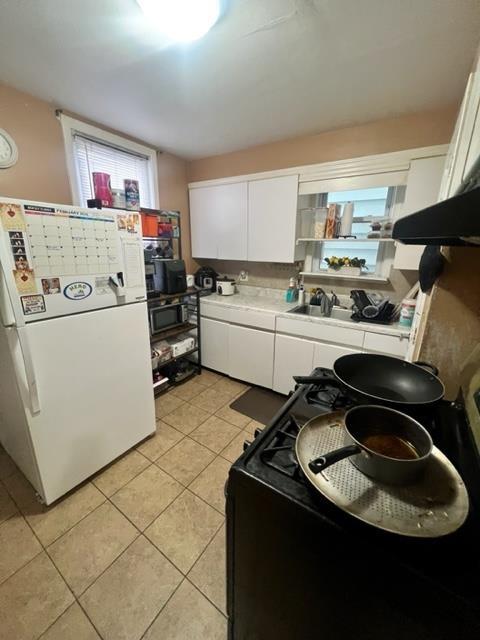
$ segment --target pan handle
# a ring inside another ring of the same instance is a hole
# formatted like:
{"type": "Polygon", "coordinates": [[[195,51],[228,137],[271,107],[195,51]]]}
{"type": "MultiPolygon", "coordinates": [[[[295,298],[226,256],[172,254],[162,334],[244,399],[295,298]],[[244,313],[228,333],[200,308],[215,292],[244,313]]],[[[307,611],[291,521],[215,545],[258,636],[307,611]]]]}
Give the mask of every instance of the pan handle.
{"type": "Polygon", "coordinates": [[[359,453],[362,449],[357,445],[349,445],[332,451],[309,462],[308,466],[312,472],[316,474],[322,471],[331,465],[343,459],[359,453]]]}
{"type": "Polygon", "coordinates": [[[328,376],[322,375],[324,376],[293,376],[293,380],[298,384],[318,384],[334,382],[338,383],[337,379],[333,376],[328,376]]]}
{"type": "Polygon", "coordinates": [[[431,364],[427,362],[421,361],[414,361],[413,364],[414,364],[430,371],[433,375],[438,376],[439,372],[438,368],[431,364]]]}

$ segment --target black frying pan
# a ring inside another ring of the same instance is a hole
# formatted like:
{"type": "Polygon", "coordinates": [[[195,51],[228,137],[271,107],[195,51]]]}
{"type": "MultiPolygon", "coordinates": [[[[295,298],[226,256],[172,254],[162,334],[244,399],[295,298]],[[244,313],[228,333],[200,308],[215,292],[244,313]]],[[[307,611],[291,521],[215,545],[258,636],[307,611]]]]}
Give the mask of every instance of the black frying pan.
{"type": "MultiPolygon", "coordinates": [[[[388,356],[382,355],[360,353],[342,356],[335,361],[333,369],[336,378],[348,391],[350,395],[360,402],[379,403],[399,409],[408,407],[413,408],[425,408],[436,403],[443,398],[445,391],[444,386],[440,379],[435,375],[439,371],[426,363],[412,363],[388,356]]],[[[314,377],[293,377],[297,383],[315,383],[314,377]]]]}

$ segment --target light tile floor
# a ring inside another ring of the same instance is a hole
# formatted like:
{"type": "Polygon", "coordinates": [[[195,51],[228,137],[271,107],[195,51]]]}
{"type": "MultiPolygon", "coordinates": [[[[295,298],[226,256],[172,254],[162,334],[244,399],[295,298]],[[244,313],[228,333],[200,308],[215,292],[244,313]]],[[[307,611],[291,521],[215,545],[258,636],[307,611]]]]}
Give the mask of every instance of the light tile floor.
{"type": "Polygon", "coordinates": [[[260,424],[229,408],[231,401],[247,389],[247,385],[205,370],[201,375],[156,399],[157,433],[49,509],[39,504],[31,486],[0,447],[0,640],[226,640],[224,486],[231,463],[241,454],[244,442],[260,424]]]}

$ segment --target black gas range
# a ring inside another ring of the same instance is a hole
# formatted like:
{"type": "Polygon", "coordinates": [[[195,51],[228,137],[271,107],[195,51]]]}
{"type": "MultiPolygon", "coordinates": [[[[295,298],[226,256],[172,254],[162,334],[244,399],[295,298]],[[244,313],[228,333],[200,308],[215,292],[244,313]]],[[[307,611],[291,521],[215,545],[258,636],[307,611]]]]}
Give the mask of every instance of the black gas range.
{"type": "Polygon", "coordinates": [[[229,619],[229,640],[348,640],[436,640],[480,638],[480,467],[462,404],[443,401],[433,410],[417,417],[430,431],[436,445],[450,458],[462,475],[470,494],[471,508],[466,523],[455,533],[439,539],[414,539],[382,531],[359,521],[342,511],[316,491],[304,477],[295,457],[295,441],[300,427],[312,417],[352,406],[352,402],[339,388],[329,370],[317,369],[312,375],[324,377],[324,383],[299,387],[265,429],[256,433],[254,441],[231,469],[227,486],[227,607],[229,619]]]}

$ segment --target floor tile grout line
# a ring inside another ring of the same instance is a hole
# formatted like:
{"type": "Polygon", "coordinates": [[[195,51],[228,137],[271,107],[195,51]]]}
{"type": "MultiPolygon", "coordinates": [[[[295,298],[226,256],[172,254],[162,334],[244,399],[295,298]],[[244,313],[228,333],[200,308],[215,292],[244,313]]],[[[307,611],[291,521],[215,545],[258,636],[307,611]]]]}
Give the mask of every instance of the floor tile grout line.
{"type": "MultiPolygon", "coordinates": [[[[188,574],[191,571],[198,560],[203,554],[206,549],[210,544],[221,528],[225,523],[225,519],[223,519],[218,526],[208,541],[203,549],[186,572],[182,569],[171,559],[167,556],[165,552],[161,550],[154,541],[148,537],[149,536],[145,533],[148,528],[153,525],[153,521],[147,528],[143,534],[149,542],[155,546],[155,547],[170,563],[174,565],[177,570],[186,578],[188,574]]],[[[185,491],[180,494],[176,499],[180,498],[189,488],[185,488],[185,491]]],[[[211,508],[214,508],[203,500],[202,501],[211,508]]],[[[200,499],[198,495],[191,493],[196,497],[200,499]]],[[[169,506],[170,506],[174,503],[172,502],[169,506]]],[[[157,520],[156,518],[154,522],[157,520]]]]}
{"type": "MultiPolygon", "coordinates": [[[[92,514],[108,502],[113,507],[124,517],[128,520],[128,522],[136,529],[137,535],[142,533],[118,508],[118,507],[107,498],[103,503],[99,505],[86,516],[77,522],[76,524],[78,524],[82,521],[87,517],[92,514]]],[[[58,538],[47,547],[45,547],[45,550],[51,560],[54,562],[51,554],[49,550],[52,546],[62,538],[67,532],[58,538]]],[[[71,528],[67,531],[71,531],[76,525],[73,525],[75,526],[71,528]]]]}
{"type": "MultiPolygon", "coordinates": [[[[191,433],[202,424],[211,417],[216,414],[207,411],[203,409],[200,409],[206,413],[207,413],[207,417],[204,418],[190,433],[191,433]]],[[[166,422],[168,425],[177,430],[179,430],[178,428],[171,424],[165,421],[165,418],[167,418],[177,411],[179,407],[178,408],[167,414],[162,418],[162,421],[166,422]]],[[[185,404],[187,404],[192,410],[199,409],[201,408],[197,407],[190,402],[186,400],[185,404]]],[[[189,434],[183,434],[186,435],[191,435],[189,434]]]]}
{"type": "Polygon", "coordinates": [[[144,529],[140,529],[139,526],[132,521],[129,516],[124,513],[111,499],[107,499],[131,524],[135,527],[140,534],[144,534],[144,531],[170,506],[181,494],[186,487],[172,476],[156,465],[153,462],[151,466],[155,466],[161,471],[167,475],[171,478],[176,482],[181,485],[182,491],[169,502],[154,518],[150,523],[146,525],[144,529]]]}
{"type": "Polygon", "coordinates": [[[14,503],[15,508],[16,510],[0,522],[0,528],[8,521],[17,515],[22,515],[20,516],[24,517],[17,507],[18,506],[14,503]]]}
{"type": "MultiPolygon", "coordinates": [[[[224,618],[228,620],[228,618],[227,614],[220,609],[216,603],[212,601],[210,597],[205,593],[203,592],[201,588],[194,583],[187,575],[184,579],[189,582],[189,584],[193,587],[212,605],[224,618]]],[[[225,604],[225,609],[226,607],[226,602],[225,604]]]]}
{"type": "MultiPolygon", "coordinates": [[[[16,516],[20,516],[24,521],[26,525],[30,530],[39,544],[41,548],[31,558],[16,569],[10,574],[6,577],[0,580],[0,587],[25,567],[42,553],[46,552],[46,550],[43,546],[38,538],[33,531],[23,515],[18,512],[10,517],[16,516]]],[[[1,523],[0,528],[7,520],[11,520],[9,518],[1,523]]]]}
{"type": "MultiPolygon", "coordinates": [[[[84,515],[70,527],[64,531],[53,540],[45,545],[29,522],[27,516],[32,514],[25,514],[15,499],[13,495],[9,493],[12,500],[17,507],[20,514],[22,515],[44,549],[47,550],[47,548],[56,542],[80,522],[94,512],[108,500],[100,490],[95,485],[95,487],[105,499],[90,511],[84,515]]],[[[75,491],[89,484],[93,484],[89,479],[77,487],[76,486],[75,491]]],[[[38,504],[47,508],[51,508],[42,503],[36,498],[38,504]]],[[[68,496],[73,495],[73,489],[68,496]]],[[[60,504],[60,500],[54,504],[60,504]]],[[[23,475],[23,472],[19,472],[23,475]]],[[[34,490],[33,485],[32,488],[34,490]]]]}
{"type": "Polygon", "coordinates": [[[225,521],[218,529],[217,531],[203,551],[194,563],[187,574],[186,579],[201,592],[216,609],[226,617],[226,614],[221,611],[218,607],[211,599],[199,586],[195,585],[192,580],[189,576],[197,564],[198,564],[210,545],[212,544],[213,540],[218,534],[222,526],[226,526],[225,521]]]}
{"type": "Polygon", "coordinates": [[[45,635],[58,621],[64,614],[76,604],[80,607],[82,611],[86,616],[101,640],[105,640],[96,627],[88,615],[81,606],[81,605],[77,598],[74,595],[75,599],[74,602],[70,604],[64,612],[59,616],[42,632],[41,636],[39,636],[38,640],[42,640],[45,635]]]}
{"type": "MultiPolygon", "coordinates": [[[[73,596],[77,600],[93,585],[90,585],[77,597],[69,585],[50,553],[49,548],[58,541],[84,519],[93,513],[107,502],[111,504],[122,516],[126,518],[131,525],[135,528],[137,534],[132,542],[108,565],[102,573],[97,576],[92,584],[119,558],[130,545],[141,536],[143,536],[153,545],[152,541],[144,534],[144,530],[140,530],[137,525],[136,525],[106,496],[104,501],[83,517],[76,523],[47,546],[44,545],[35,532],[22,512],[18,511],[15,515],[20,516],[25,522],[39,543],[41,547],[40,551],[33,557],[4,580],[0,584],[4,584],[8,580],[14,575],[29,564],[42,553],[44,552],[52,563],[73,596]]],[[[183,491],[163,509],[145,529],[146,529],[189,487],[182,486],[183,491]]],[[[154,545],[165,558],[166,556],[154,545]]],[[[166,558],[169,562],[173,564],[172,561],[166,558]]],[[[202,501],[206,503],[206,501],[202,499],[202,501]]],[[[212,505],[207,505],[213,508],[212,505]]],[[[197,497],[201,499],[199,495],[197,497]]]]}
{"type": "Polygon", "coordinates": [[[104,499],[101,503],[94,507],[92,510],[85,514],[77,521],[70,527],[64,531],[52,541],[46,545],[43,545],[46,550],[61,539],[65,535],[68,533],[76,526],[86,518],[92,514],[107,502],[108,498],[105,497],[103,493],[99,491],[104,499]]]}
{"type": "Polygon", "coordinates": [[[91,587],[107,572],[118,559],[122,557],[127,550],[141,537],[146,537],[142,533],[137,530],[137,534],[133,540],[107,565],[95,578],[78,596],[74,594],[75,597],[80,604],[80,600],[91,587]]]}
{"type": "Polygon", "coordinates": [[[222,512],[218,509],[209,503],[201,496],[194,492],[190,487],[186,487],[189,491],[207,505],[212,508],[223,517],[223,522],[225,519],[225,512],[222,512]]]}
{"type": "Polygon", "coordinates": [[[46,548],[44,548],[43,551],[53,566],[73,598],[73,602],[68,605],[55,619],[50,626],[45,629],[39,637],[39,640],[41,640],[41,637],[54,625],[58,620],[74,603],[78,601],[75,594],[52,557],[51,556],[46,548]]]}
{"type": "MultiPolygon", "coordinates": [[[[158,464],[159,458],[154,464],[161,470],[179,483],[186,488],[193,482],[198,478],[198,477],[215,458],[212,459],[210,463],[207,463],[207,465],[186,485],[182,482],[176,478],[168,471],[164,469],[158,464]]],[[[208,449],[209,453],[214,453],[209,449],[208,449]]],[[[201,444],[194,441],[192,441],[197,444],[201,444]]],[[[185,437],[188,438],[188,436],[185,437]]]]}
{"type": "MultiPolygon", "coordinates": [[[[172,593],[165,602],[149,625],[140,638],[140,640],[143,640],[159,616],[173,597],[183,583],[187,579],[182,573],[182,579],[172,593]]],[[[169,640],[168,638],[164,640],[169,640]]]]}
{"type": "MultiPolygon", "coordinates": [[[[126,482],[116,489],[112,496],[127,485],[130,482],[136,478],[144,471],[150,467],[154,463],[150,461],[147,457],[142,454],[135,449],[132,449],[138,452],[141,456],[147,460],[149,464],[133,476],[126,482]]],[[[91,480],[92,484],[103,494],[108,501],[111,496],[109,496],[99,487],[95,484],[94,480],[91,480]]],[[[130,450],[124,454],[125,456],[132,452],[132,450],[130,450]]],[[[117,459],[117,462],[121,462],[122,456],[117,459]]]]}
{"type": "MultiPolygon", "coordinates": [[[[152,545],[159,554],[181,574],[181,579],[179,584],[171,595],[175,592],[183,581],[186,579],[186,575],[182,572],[177,567],[142,531],[135,538],[95,579],[79,596],[74,596],[79,605],[87,616],[99,635],[103,640],[103,636],[95,626],[93,622],[90,618],[86,610],[83,606],[80,599],[84,596],[89,589],[93,587],[96,583],[113,565],[117,561],[126,553],[131,546],[141,538],[144,538],[146,542],[152,545]]],[[[170,596],[160,610],[155,616],[154,621],[171,597],[170,596]]],[[[147,629],[141,637],[143,638],[144,635],[153,622],[147,627],[147,629]]]]}
{"type": "MultiPolygon", "coordinates": [[[[217,456],[220,455],[221,451],[223,451],[226,447],[230,445],[233,440],[238,436],[241,431],[239,428],[238,433],[237,433],[233,435],[231,439],[227,442],[220,452],[216,451],[215,451],[207,445],[202,442],[201,442],[190,436],[188,436],[192,438],[191,439],[205,447],[217,456]]],[[[230,426],[234,426],[235,425],[230,425],[230,423],[226,423],[230,426]]],[[[192,434],[193,436],[193,431],[192,434]]]]}
{"type": "MultiPolygon", "coordinates": [[[[54,625],[65,612],[75,603],[77,603],[84,613],[101,639],[104,640],[104,638],[86,612],[81,605],[79,599],[70,586],[52,557],[49,555],[47,550],[45,550],[50,560],[64,582],[74,599],[74,602],[69,605],[55,620],[42,634],[43,635],[47,632],[50,627],[54,625]]],[[[39,639],[41,640],[41,635],[39,639]]]]}

